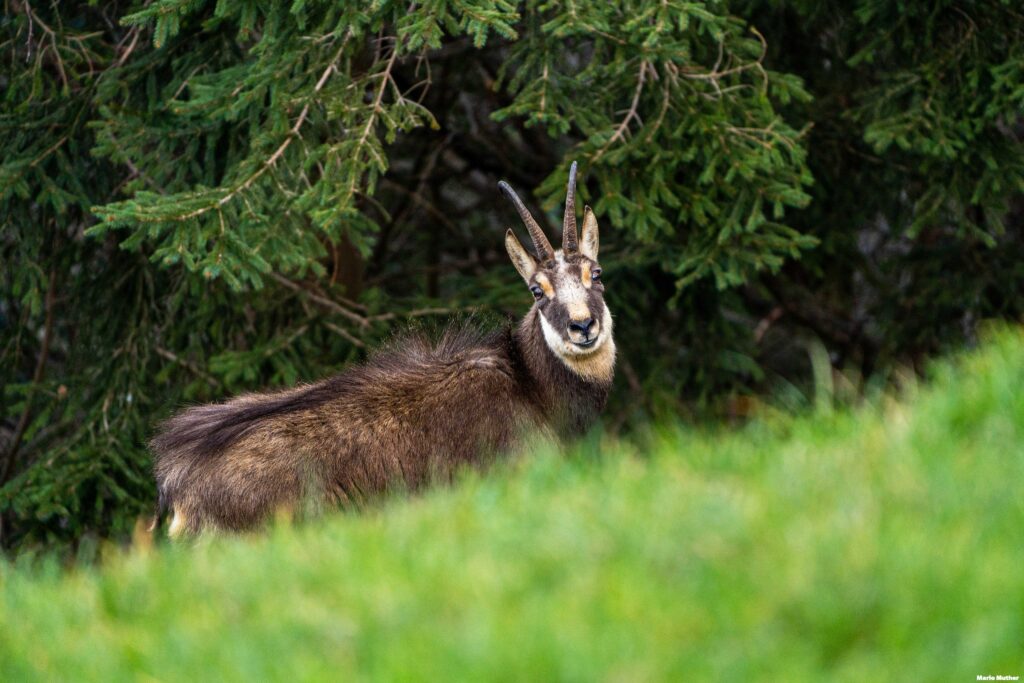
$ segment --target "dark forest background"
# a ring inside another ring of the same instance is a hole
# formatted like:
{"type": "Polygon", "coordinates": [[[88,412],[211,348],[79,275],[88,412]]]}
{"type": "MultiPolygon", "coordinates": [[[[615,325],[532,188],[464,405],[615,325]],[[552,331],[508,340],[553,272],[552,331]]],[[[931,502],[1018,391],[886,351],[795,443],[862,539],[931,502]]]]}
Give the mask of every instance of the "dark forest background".
{"type": "Polygon", "coordinates": [[[289,385],[337,371],[410,325],[439,326],[456,316],[492,326],[524,312],[531,300],[504,254],[502,232],[519,221],[495,188],[499,178],[511,181],[538,214],[557,226],[568,164],[579,160],[582,198],[594,207],[602,227],[602,263],[622,358],[605,427],[624,431],[651,419],[736,420],[764,396],[798,408],[817,363],[829,363],[857,390],[972,339],[985,318],[1020,319],[1024,292],[1024,13],[1015,2],[666,2],[642,0],[608,3],[481,0],[351,3],[172,0],[76,3],[6,0],[0,30],[0,538],[3,549],[73,546],[82,539],[125,535],[156,498],[145,444],[156,422],[184,403],[216,400],[241,391],[289,385]]]}

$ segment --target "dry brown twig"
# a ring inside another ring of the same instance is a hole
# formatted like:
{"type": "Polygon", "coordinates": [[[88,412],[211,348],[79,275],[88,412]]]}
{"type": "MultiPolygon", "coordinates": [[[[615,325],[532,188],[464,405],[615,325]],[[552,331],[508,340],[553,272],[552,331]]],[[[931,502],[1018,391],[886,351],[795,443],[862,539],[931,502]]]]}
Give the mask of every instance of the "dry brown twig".
{"type": "Polygon", "coordinates": [[[333,300],[305,288],[289,279],[275,273],[271,273],[270,277],[283,286],[307,297],[312,301],[339,314],[355,323],[364,329],[369,327],[371,323],[368,318],[353,311],[345,307],[333,300]]]}

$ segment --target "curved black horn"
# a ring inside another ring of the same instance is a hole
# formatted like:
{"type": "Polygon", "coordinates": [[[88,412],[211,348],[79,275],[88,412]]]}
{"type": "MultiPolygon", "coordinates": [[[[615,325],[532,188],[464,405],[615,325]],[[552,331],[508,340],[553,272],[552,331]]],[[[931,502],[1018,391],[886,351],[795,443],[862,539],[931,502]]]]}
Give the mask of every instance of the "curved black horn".
{"type": "Polygon", "coordinates": [[[536,251],[542,261],[552,260],[554,256],[554,251],[546,236],[525,205],[508,183],[501,180],[498,185],[504,194],[512,201],[529,232],[536,251]]]}
{"type": "Polygon", "coordinates": [[[563,230],[562,247],[565,253],[571,253],[578,251],[578,243],[577,226],[575,206],[575,194],[576,184],[577,162],[573,161],[570,168],[567,191],[563,224],[563,230]]]}

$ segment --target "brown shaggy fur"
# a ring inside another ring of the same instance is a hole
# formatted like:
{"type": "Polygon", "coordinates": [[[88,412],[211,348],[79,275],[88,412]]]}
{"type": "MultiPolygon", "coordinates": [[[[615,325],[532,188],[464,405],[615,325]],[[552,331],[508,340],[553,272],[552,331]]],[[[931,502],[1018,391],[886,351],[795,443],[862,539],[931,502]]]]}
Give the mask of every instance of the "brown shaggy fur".
{"type": "Polygon", "coordinates": [[[448,332],[435,347],[416,337],[379,353],[366,364],[319,383],[277,393],[244,395],[224,403],[191,408],[165,422],[151,445],[157,455],[156,476],[162,509],[172,508],[182,524],[176,531],[194,533],[206,528],[241,530],[254,527],[279,510],[294,510],[307,500],[340,504],[357,503],[395,487],[414,491],[432,480],[449,478],[456,469],[511,449],[529,430],[547,427],[564,436],[584,432],[604,406],[610,384],[586,381],[568,369],[544,343],[535,310],[516,328],[485,336],[466,330],[448,332]]]}
{"type": "MultiPolygon", "coordinates": [[[[540,231],[538,250],[553,257],[541,264],[518,245],[506,242],[514,262],[529,286],[535,286],[534,274],[544,275],[552,296],[540,297],[520,325],[487,335],[467,329],[449,330],[436,345],[414,336],[374,355],[367,363],[317,383],[275,393],[243,395],[223,403],[190,408],[165,422],[152,442],[161,510],[174,513],[170,534],[196,533],[205,529],[245,530],[257,526],[279,511],[300,512],[307,506],[357,504],[392,489],[417,490],[432,481],[449,479],[456,470],[511,451],[529,432],[539,430],[563,437],[580,434],[592,424],[604,406],[610,386],[615,352],[610,319],[602,299],[603,287],[583,272],[596,267],[596,223],[584,225],[584,258],[573,252],[554,252],[540,231]],[[568,325],[587,316],[601,316],[604,336],[591,354],[585,350],[597,337],[583,338],[568,325]],[[571,295],[554,296],[560,282],[571,295]],[[559,356],[552,349],[569,349],[559,356]]],[[[570,177],[566,225],[575,246],[575,218],[572,200],[575,166],[570,177]]]]}

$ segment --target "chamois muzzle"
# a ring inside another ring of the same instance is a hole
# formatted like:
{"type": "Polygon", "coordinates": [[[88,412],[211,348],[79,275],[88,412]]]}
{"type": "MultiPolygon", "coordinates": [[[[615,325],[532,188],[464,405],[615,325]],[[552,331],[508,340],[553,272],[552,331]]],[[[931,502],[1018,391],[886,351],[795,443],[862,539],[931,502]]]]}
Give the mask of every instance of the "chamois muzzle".
{"type": "Polygon", "coordinates": [[[594,346],[600,338],[601,328],[599,321],[592,317],[588,317],[580,320],[570,320],[567,326],[566,335],[569,342],[579,349],[588,349],[594,346]]]}
{"type": "Polygon", "coordinates": [[[585,338],[589,336],[591,329],[596,321],[592,317],[581,321],[573,321],[569,323],[569,330],[578,332],[585,338]]]}

